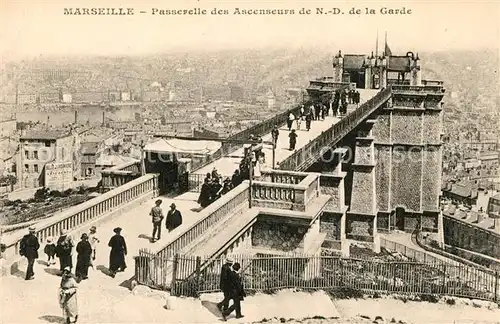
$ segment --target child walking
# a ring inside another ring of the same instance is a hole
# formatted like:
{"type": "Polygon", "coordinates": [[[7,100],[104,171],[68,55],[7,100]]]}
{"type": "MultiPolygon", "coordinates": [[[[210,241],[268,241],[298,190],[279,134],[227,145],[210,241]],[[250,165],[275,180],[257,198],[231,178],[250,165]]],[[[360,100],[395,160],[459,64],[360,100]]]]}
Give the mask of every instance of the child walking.
{"type": "Polygon", "coordinates": [[[47,242],[44,249],[44,252],[47,256],[48,257],[47,266],[49,266],[56,263],[55,258],[56,250],[56,246],[54,243],[52,238],[50,236],[48,239],[47,237],[47,242]]]}
{"type": "Polygon", "coordinates": [[[97,245],[100,241],[97,236],[96,233],[96,227],[94,226],[92,226],[89,231],[88,240],[92,248],[91,263],[92,268],[93,266],[93,261],[95,261],[96,257],[96,247],[97,245]]]}

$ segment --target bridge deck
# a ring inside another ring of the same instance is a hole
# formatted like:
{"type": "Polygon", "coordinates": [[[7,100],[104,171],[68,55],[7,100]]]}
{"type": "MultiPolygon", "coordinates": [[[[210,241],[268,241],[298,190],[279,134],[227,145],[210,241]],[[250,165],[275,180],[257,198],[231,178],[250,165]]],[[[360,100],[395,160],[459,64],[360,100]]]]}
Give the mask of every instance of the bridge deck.
{"type": "MultiPolygon", "coordinates": [[[[338,122],[341,119],[330,115],[323,120],[316,120],[312,121],[310,131],[306,131],[305,125],[305,121],[302,121],[300,130],[297,130],[297,125],[295,121],[293,127],[297,132],[298,136],[296,146],[297,151],[322,133],[338,122]]],[[[240,163],[244,153],[244,149],[240,148],[229,156],[224,157],[213,162],[196,171],[195,174],[205,174],[212,171],[214,167],[224,176],[231,176],[240,163]]],[[[289,151],[289,132],[285,125],[280,128],[276,152],[276,162],[277,164],[292,155],[293,151],[289,151]]],[[[377,90],[357,89],[360,93],[360,105],[368,100],[378,92],[377,90]]],[[[272,161],[272,149],[270,145],[264,145],[265,161],[266,166],[271,167],[272,161]]],[[[265,141],[272,141],[271,134],[269,133],[261,137],[265,141]]],[[[356,105],[350,104],[348,107],[348,113],[356,109],[356,105]]]]}

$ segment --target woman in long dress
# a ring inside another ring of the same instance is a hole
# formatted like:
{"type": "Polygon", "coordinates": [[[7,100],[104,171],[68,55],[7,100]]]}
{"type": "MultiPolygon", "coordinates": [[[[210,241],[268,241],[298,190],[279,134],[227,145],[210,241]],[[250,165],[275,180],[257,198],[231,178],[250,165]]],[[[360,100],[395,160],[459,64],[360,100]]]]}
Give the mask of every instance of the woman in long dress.
{"type": "Polygon", "coordinates": [[[81,237],[81,241],[77,245],[76,249],[77,253],[77,261],[75,270],[75,274],[78,279],[84,280],[88,279],[88,269],[91,265],[92,247],[88,240],[88,236],[85,232],[81,237]]]}
{"type": "Polygon", "coordinates": [[[78,318],[78,305],[77,294],[78,286],[76,281],[73,277],[71,273],[71,268],[67,267],[63,269],[62,277],[59,290],[59,303],[61,308],[63,312],[63,316],[66,320],[66,324],[76,323],[78,318]]]}

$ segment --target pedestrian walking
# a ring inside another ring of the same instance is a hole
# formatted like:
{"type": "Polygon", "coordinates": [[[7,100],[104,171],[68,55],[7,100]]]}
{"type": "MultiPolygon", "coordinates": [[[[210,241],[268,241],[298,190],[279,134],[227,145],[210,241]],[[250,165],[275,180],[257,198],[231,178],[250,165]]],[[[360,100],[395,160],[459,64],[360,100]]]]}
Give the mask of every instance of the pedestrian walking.
{"type": "Polygon", "coordinates": [[[47,256],[47,266],[49,266],[53,264],[55,264],[56,246],[54,243],[52,238],[50,236],[47,240],[46,244],[44,248],[44,252],[47,256]]]}
{"type": "Polygon", "coordinates": [[[77,300],[78,285],[74,277],[72,276],[70,267],[65,267],[62,273],[62,277],[59,290],[59,304],[63,312],[63,316],[66,320],[66,324],[76,323],[78,319],[78,298],[77,300]]]}
{"type": "Polygon", "coordinates": [[[236,169],[233,174],[231,179],[232,185],[233,188],[238,186],[238,185],[242,183],[242,178],[239,169],[236,169]]]}
{"type": "Polygon", "coordinates": [[[277,125],[274,125],[274,127],[272,131],[271,132],[273,144],[276,146],[278,141],[279,133],[279,129],[277,125]]]}
{"type": "Polygon", "coordinates": [[[211,200],[211,187],[209,179],[205,178],[204,182],[201,187],[199,197],[197,201],[201,206],[203,208],[207,207],[210,204],[211,200]]]}
{"type": "Polygon", "coordinates": [[[75,276],[80,280],[84,280],[88,279],[88,269],[92,264],[92,248],[90,243],[88,239],[89,239],[88,234],[83,233],[81,237],[81,241],[77,244],[76,248],[77,256],[77,261],[75,269],[75,276]]]}
{"type": "Polygon", "coordinates": [[[300,130],[301,122],[302,124],[302,118],[304,117],[300,116],[297,118],[296,119],[297,130],[300,130]]]}
{"type": "Polygon", "coordinates": [[[59,257],[61,274],[65,268],[68,267],[71,269],[73,268],[72,250],[75,245],[72,237],[67,232],[65,229],[62,229],[56,245],[56,255],[59,257]]]}
{"type": "Polygon", "coordinates": [[[295,150],[296,142],[296,140],[298,136],[295,131],[296,130],[292,130],[290,134],[289,135],[289,150],[291,151],[295,150]]]}
{"type": "Polygon", "coordinates": [[[176,209],[176,206],[173,202],[170,206],[171,210],[167,213],[166,222],[166,227],[169,232],[173,230],[182,224],[182,216],[180,212],[176,209]]]}
{"type": "Polygon", "coordinates": [[[38,239],[35,235],[36,230],[33,226],[29,228],[29,233],[24,236],[21,240],[20,245],[20,252],[19,250],[20,255],[26,257],[28,263],[25,278],[25,280],[30,280],[34,279],[34,264],[35,260],[39,258],[38,252],[40,245],[38,239]]]}
{"type": "Polygon", "coordinates": [[[155,238],[157,234],[157,240],[161,239],[161,229],[162,221],[164,218],[163,212],[161,208],[162,201],[163,200],[159,199],[155,201],[155,206],[151,208],[150,215],[152,217],[153,229],[151,240],[153,244],[156,240],[155,238]]]}
{"type": "Polygon", "coordinates": [[[96,257],[96,252],[97,244],[101,242],[97,236],[96,230],[96,226],[92,226],[89,230],[89,242],[92,248],[92,262],[91,266],[93,267],[93,261],[95,261],[96,257]]]}
{"type": "Polygon", "coordinates": [[[108,246],[111,247],[109,263],[110,276],[114,278],[117,272],[119,271],[123,272],[126,268],[125,256],[127,255],[127,248],[126,243],[124,238],[121,234],[122,228],[118,227],[113,230],[116,234],[109,240],[108,246]]]}
{"type": "Polygon", "coordinates": [[[312,115],[313,114],[309,114],[305,116],[306,126],[306,130],[309,131],[311,127],[312,115]]]}
{"type": "Polygon", "coordinates": [[[229,277],[233,263],[233,260],[229,257],[228,257],[223,265],[221,269],[220,280],[219,286],[221,291],[223,292],[224,296],[223,300],[217,304],[218,309],[222,313],[227,310],[229,306],[230,296],[230,288],[229,277]]]}
{"type": "Polygon", "coordinates": [[[229,296],[234,303],[225,311],[223,311],[223,318],[226,322],[226,317],[230,315],[234,310],[236,313],[236,318],[238,319],[244,317],[241,312],[241,301],[243,301],[246,296],[242,282],[239,272],[241,268],[240,264],[237,262],[232,265],[232,271],[229,272],[229,296]]]}
{"type": "Polygon", "coordinates": [[[290,113],[287,120],[287,127],[290,132],[292,127],[293,125],[293,121],[295,120],[295,116],[291,111],[290,113]]]}

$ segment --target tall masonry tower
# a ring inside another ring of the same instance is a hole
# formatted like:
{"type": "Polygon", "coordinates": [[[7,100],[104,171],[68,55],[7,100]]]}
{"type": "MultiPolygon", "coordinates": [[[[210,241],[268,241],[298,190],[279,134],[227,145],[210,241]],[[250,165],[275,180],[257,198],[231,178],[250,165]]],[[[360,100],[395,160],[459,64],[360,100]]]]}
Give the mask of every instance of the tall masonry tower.
{"type": "Polygon", "coordinates": [[[421,61],[418,54],[409,52],[404,55],[393,55],[387,47],[381,56],[373,55],[343,54],[339,51],[333,58],[333,82],[347,85],[365,92],[390,88],[391,95],[388,100],[357,128],[353,141],[350,145],[354,152],[354,160],[347,171],[352,173],[352,183],[346,182],[346,186],[352,190],[346,199],[349,203],[346,220],[346,236],[355,239],[373,239],[378,231],[402,230],[410,232],[417,228],[424,231],[437,231],[440,216],[439,199],[441,186],[442,152],[441,138],[443,129],[442,120],[442,100],[445,92],[442,81],[422,80],[421,61]]]}

